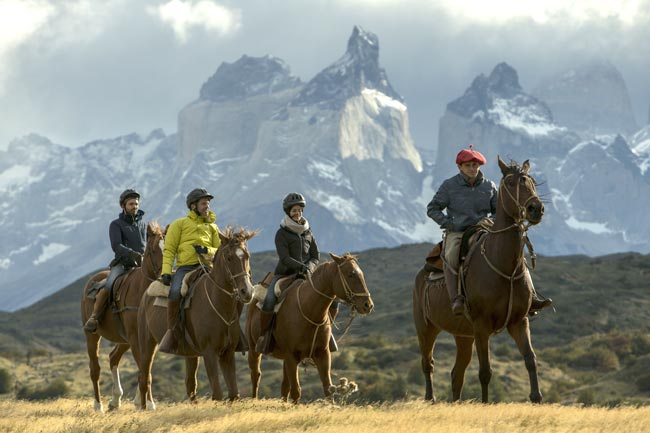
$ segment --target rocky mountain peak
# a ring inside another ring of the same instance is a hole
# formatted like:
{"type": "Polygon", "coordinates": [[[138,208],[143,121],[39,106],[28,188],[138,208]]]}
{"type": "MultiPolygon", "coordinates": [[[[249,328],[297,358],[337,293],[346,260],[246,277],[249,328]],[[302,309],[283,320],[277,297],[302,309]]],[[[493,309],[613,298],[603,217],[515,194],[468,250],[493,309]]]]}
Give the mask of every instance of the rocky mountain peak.
{"type": "Polygon", "coordinates": [[[213,76],[208,79],[202,86],[200,92],[200,99],[216,101],[235,100],[240,100],[253,96],[274,93],[301,85],[300,78],[291,75],[289,66],[282,60],[273,56],[255,57],[244,55],[233,63],[222,63],[213,76]]]}
{"type": "Polygon", "coordinates": [[[495,66],[495,67],[488,78],[488,86],[491,92],[502,97],[511,97],[523,91],[519,83],[517,71],[513,67],[504,62],[502,62],[495,66]]]}
{"type": "Polygon", "coordinates": [[[355,26],[349,39],[346,52],[342,57],[315,76],[299,93],[291,105],[317,105],[322,108],[339,109],[348,98],[362,94],[363,89],[375,89],[389,97],[402,102],[403,98],[393,89],[384,70],[379,64],[379,42],[376,35],[363,29],[359,26],[355,26]]]}

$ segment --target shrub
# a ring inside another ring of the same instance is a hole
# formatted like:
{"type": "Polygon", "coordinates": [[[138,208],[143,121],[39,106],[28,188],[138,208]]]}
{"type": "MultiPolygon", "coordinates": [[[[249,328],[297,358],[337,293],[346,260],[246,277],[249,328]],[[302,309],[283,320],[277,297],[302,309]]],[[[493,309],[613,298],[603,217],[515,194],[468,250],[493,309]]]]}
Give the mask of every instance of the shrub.
{"type": "Polygon", "coordinates": [[[616,370],[620,368],[620,362],[616,353],[606,347],[600,346],[601,347],[596,347],[585,353],[577,357],[571,364],[573,367],[585,369],[592,369],[603,372],[616,370]]]}
{"type": "Polygon", "coordinates": [[[4,369],[0,369],[0,394],[5,394],[11,392],[13,388],[13,382],[11,374],[6,370],[4,369]]]}
{"type": "Polygon", "coordinates": [[[595,402],[595,393],[593,389],[589,388],[585,389],[583,389],[579,394],[577,399],[578,403],[580,403],[586,406],[590,406],[594,404],[595,402]]]}
{"type": "Polygon", "coordinates": [[[64,396],[69,394],[70,390],[68,385],[61,379],[57,379],[44,387],[33,389],[25,386],[19,389],[16,396],[20,400],[28,400],[32,401],[53,399],[64,396]]]}
{"type": "Polygon", "coordinates": [[[646,374],[641,376],[635,382],[638,389],[643,392],[647,392],[650,391],[650,374],[646,374]]]}

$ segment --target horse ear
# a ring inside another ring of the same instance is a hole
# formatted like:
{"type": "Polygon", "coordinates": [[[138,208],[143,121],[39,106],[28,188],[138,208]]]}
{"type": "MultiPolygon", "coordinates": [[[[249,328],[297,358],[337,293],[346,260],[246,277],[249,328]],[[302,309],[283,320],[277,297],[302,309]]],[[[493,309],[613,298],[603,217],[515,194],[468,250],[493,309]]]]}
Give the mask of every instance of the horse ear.
{"type": "Polygon", "coordinates": [[[163,230],[163,234],[165,234],[165,236],[170,226],[170,224],[167,224],[165,227],[164,232],[163,230]]]}
{"type": "Polygon", "coordinates": [[[501,159],[500,155],[498,155],[498,164],[500,168],[502,173],[504,176],[509,172],[509,168],[507,164],[501,159]]]}
{"type": "Polygon", "coordinates": [[[529,160],[526,160],[522,165],[522,170],[521,168],[522,173],[526,174],[526,176],[529,172],[530,166],[529,160]]]}
{"type": "Polygon", "coordinates": [[[332,259],[338,264],[340,264],[342,261],[343,260],[342,257],[336,255],[330,252],[329,254],[332,259]]]}

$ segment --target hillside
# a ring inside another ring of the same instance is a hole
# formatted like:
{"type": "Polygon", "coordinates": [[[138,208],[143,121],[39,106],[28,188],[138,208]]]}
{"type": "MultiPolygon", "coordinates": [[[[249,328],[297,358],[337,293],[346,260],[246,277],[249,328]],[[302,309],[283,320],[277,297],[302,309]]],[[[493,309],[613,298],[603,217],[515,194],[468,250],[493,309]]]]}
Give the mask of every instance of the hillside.
{"type": "MultiPolygon", "coordinates": [[[[578,401],[612,404],[623,402],[650,403],[650,330],[649,319],[650,294],[647,281],[650,274],[650,256],[630,253],[593,258],[584,256],[540,257],[533,277],[537,287],[543,294],[554,299],[556,312],[546,311],[531,323],[532,340],[540,365],[539,371],[542,390],[548,400],[562,402],[578,401]]],[[[418,347],[411,315],[411,296],[413,280],[431,244],[414,244],[391,248],[374,249],[357,253],[376,307],[374,314],[355,319],[348,336],[341,344],[341,351],[333,356],[333,377],[349,376],[363,384],[357,399],[374,401],[423,396],[418,347]]],[[[6,359],[0,367],[39,363],[41,372],[27,369],[23,373],[37,382],[43,379],[43,367],[50,365],[71,384],[71,395],[90,395],[84,340],[79,317],[80,292],[86,276],[71,285],[29,307],[14,313],[0,313],[0,355],[6,359]]],[[[514,344],[507,334],[500,334],[492,339],[494,377],[491,386],[491,399],[524,402],[528,394],[527,374],[514,344]]],[[[158,398],[182,399],[182,359],[163,356],[158,357],[154,372],[173,380],[155,384],[158,398]]],[[[452,339],[445,335],[437,342],[435,379],[440,399],[448,398],[449,374],[455,353],[452,339]]],[[[262,395],[276,396],[279,389],[279,362],[265,359],[263,367],[262,395]]],[[[320,397],[320,388],[315,369],[301,369],[304,395],[307,399],[320,397]]],[[[251,263],[255,280],[259,280],[275,263],[274,253],[253,254],[251,263]]],[[[478,397],[477,361],[473,360],[467,375],[464,396],[469,399],[478,397]]],[[[237,356],[241,395],[249,395],[248,369],[244,357],[237,356]]],[[[124,382],[126,391],[136,382],[132,359],[126,356],[124,382]]],[[[107,345],[103,344],[102,354],[104,387],[108,386],[107,345]]],[[[201,392],[208,390],[204,370],[200,369],[201,392]]],[[[348,316],[344,306],[338,320],[344,324],[348,316]]],[[[31,382],[16,376],[22,384],[31,382]]]]}

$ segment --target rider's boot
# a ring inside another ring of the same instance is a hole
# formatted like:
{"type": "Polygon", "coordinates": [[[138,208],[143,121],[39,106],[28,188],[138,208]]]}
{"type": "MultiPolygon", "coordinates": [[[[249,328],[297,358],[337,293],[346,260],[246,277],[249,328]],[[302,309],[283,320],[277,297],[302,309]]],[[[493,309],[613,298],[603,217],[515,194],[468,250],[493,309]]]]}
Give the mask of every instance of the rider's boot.
{"type": "Polygon", "coordinates": [[[159,351],[173,354],[177,353],[178,345],[180,322],[179,317],[181,300],[173,300],[169,299],[168,302],[167,311],[168,329],[161,341],[159,347],[159,351]]]}
{"type": "MultiPolygon", "coordinates": [[[[331,319],[332,324],[335,320],[337,315],[338,315],[339,309],[338,305],[334,306],[335,305],[331,305],[329,310],[329,314],[331,319]]],[[[331,336],[329,342],[329,351],[332,352],[337,352],[338,350],[338,345],[334,337],[333,333],[331,333],[331,336]]]]}
{"type": "Polygon", "coordinates": [[[461,315],[465,313],[465,299],[463,295],[458,293],[457,284],[458,286],[458,280],[457,275],[451,275],[451,278],[446,278],[446,283],[450,300],[452,300],[451,308],[454,315],[461,315]]]}
{"type": "Polygon", "coordinates": [[[272,311],[268,312],[260,309],[260,336],[257,341],[255,350],[258,353],[268,354],[270,350],[270,346],[269,341],[272,337],[271,333],[272,333],[271,325],[273,317],[275,313],[272,311]]]}
{"type": "Polygon", "coordinates": [[[108,299],[108,291],[102,288],[98,291],[95,299],[93,311],[91,315],[83,327],[86,332],[91,333],[95,333],[97,329],[98,325],[99,318],[104,311],[106,307],[108,299]]]}
{"type": "Polygon", "coordinates": [[[539,311],[552,305],[553,302],[551,298],[540,298],[536,291],[533,291],[531,306],[529,310],[529,315],[532,316],[536,315],[539,311]]]}

